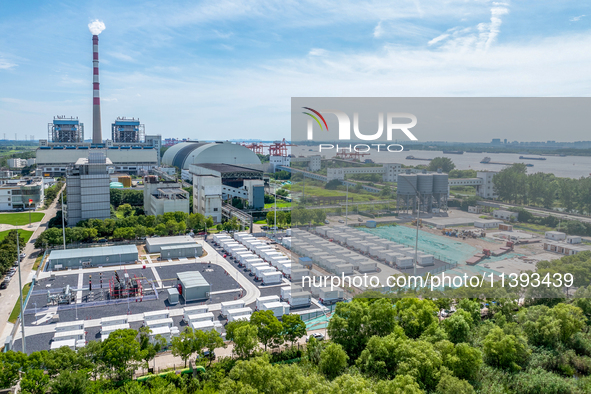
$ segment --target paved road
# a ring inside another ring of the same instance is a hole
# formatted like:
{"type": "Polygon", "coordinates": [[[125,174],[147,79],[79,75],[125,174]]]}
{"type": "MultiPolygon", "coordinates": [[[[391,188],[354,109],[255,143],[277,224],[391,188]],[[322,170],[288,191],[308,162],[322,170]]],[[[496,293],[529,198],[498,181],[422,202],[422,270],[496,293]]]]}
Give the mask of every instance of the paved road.
{"type": "MultiPolygon", "coordinates": [[[[23,249],[21,244],[21,249],[27,256],[21,263],[22,282],[23,286],[30,281],[34,273],[32,269],[36,258],[39,252],[35,252],[34,243],[37,238],[47,227],[47,222],[57,214],[57,201],[44,211],[45,215],[41,222],[33,223],[34,233],[23,249]]],[[[0,346],[3,346],[5,339],[10,333],[14,324],[8,323],[8,319],[19,296],[19,289],[18,272],[12,279],[7,289],[0,290],[0,346]]],[[[32,230],[26,225],[19,228],[26,230],[32,230]]]]}
{"type": "Polygon", "coordinates": [[[591,223],[591,217],[583,215],[566,213],[552,210],[548,210],[543,208],[538,208],[505,203],[501,202],[493,201],[489,201],[488,200],[479,202],[479,205],[493,206],[507,209],[515,207],[522,208],[530,212],[536,216],[546,217],[551,215],[560,219],[565,220],[581,221],[582,222],[591,223]]]}

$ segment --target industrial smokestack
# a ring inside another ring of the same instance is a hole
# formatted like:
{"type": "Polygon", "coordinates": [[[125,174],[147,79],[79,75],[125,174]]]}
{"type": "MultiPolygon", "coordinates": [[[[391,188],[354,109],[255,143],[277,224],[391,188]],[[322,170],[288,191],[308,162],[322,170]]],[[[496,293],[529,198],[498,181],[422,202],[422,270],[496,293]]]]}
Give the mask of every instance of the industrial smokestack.
{"type": "Polygon", "coordinates": [[[97,20],[95,20],[88,25],[89,29],[93,35],[92,39],[93,43],[93,141],[92,139],[93,144],[101,144],[102,142],[101,120],[100,107],[99,70],[98,45],[98,36],[105,28],[104,23],[97,20]]]}

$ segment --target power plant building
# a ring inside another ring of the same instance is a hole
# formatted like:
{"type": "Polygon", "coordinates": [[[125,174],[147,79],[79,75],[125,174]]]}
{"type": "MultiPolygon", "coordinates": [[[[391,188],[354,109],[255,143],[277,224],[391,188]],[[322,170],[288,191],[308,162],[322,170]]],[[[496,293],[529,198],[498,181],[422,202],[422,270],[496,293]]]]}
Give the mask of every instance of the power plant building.
{"type": "Polygon", "coordinates": [[[99,219],[105,219],[110,218],[110,189],[109,191],[110,178],[107,170],[107,166],[112,164],[109,159],[105,157],[105,153],[100,151],[90,151],[88,159],[84,158],[78,159],[75,164],[68,169],[66,179],[67,197],[67,221],[69,227],[75,226],[79,221],[92,218],[99,219]]]}
{"type": "Polygon", "coordinates": [[[98,39],[98,35],[93,35],[92,39],[93,47],[93,73],[92,88],[93,102],[92,142],[85,142],[84,126],[77,118],[60,116],[54,118],[53,122],[48,125],[48,140],[40,140],[36,154],[37,164],[37,175],[49,177],[65,175],[68,167],[73,164],[80,158],[89,158],[89,153],[98,150],[107,149],[106,157],[111,161],[114,171],[134,174],[145,173],[160,165],[160,149],[162,144],[160,135],[154,135],[146,136],[144,126],[137,118],[117,118],[111,128],[111,139],[103,142],[101,126],[98,39]]]}
{"type": "Polygon", "coordinates": [[[42,177],[26,177],[28,178],[3,180],[0,186],[0,210],[7,211],[25,209],[33,209],[40,208],[44,202],[44,183],[42,177]]]}

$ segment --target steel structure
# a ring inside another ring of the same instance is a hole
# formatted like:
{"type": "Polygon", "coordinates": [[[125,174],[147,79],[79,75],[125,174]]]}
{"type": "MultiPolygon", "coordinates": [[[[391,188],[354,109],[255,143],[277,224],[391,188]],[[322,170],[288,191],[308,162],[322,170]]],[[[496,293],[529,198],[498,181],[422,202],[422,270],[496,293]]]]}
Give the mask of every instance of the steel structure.
{"type": "Polygon", "coordinates": [[[287,147],[290,146],[297,146],[286,142],[285,138],[284,137],[282,141],[274,141],[269,147],[269,155],[272,156],[280,156],[287,157],[288,155],[288,151],[287,147]]]}
{"type": "Polygon", "coordinates": [[[115,276],[109,280],[109,294],[111,299],[115,299],[137,297],[143,297],[144,293],[142,284],[139,278],[134,274],[132,279],[129,275],[125,269],[124,271],[124,277],[125,278],[121,279],[117,271],[115,271],[115,276]]]}
{"type": "Polygon", "coordinates": [[[79,122],[78,118],[61,116],[55,116],[53,122],[48,124],[48,141],[56,143],[82,143],[84,140],[84,124],[79,122]]]}
{"type": "Polygon", "coordinates": [[[241,143],[241,145],[249,149],[255,153],[257,154],[264,155],[265,149],[269,147],[268,145],[265,145],[261,143],[255,143],[257,142],[248,144],[244,143],[241,143]]]}
{"type": "Polygon", "coordinates": [[[341,148],[342,149],[341,151],[337,151],[336,157],[343,159],[361,160],[362,157],[369,155],[369,153],[363,153],[356,151],[345,152],[346,148],[341,148]]]}
{"type": "Polygon", "coordinates": [[[140,123],[139,119],[132,118],[118,117],[112,125],[111,130],[111,138],[114,143],[139,143],[145,141],[145,125],[140,123]]]}

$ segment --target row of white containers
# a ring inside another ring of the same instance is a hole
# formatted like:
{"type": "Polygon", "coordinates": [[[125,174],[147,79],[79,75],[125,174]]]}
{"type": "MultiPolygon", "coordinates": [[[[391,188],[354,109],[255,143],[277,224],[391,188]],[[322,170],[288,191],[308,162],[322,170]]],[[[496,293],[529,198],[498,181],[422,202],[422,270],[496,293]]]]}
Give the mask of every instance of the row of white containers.
{"type": "Polygon", "coordinates": [[[318,236],[299,229],[297,231],[293,230],[292,250],[299,254],[311,258],[314,263],[329,271],[338,275],[345,274],[353,274],[355,270],[362,273],[367,272],[373,272],[377,270],[377,263],[358,253],[336,244],[328,241],[318,236]]]}
{"type": "MultiPolygon", "coordinates": [[[[332,228],[324,226],[315,228],[317,233],[334,241],[353,248],[361,253],[381,260],[392,266],[396,266],[400,268],[407,268],[413,266],[415,255],[415,249],[404,245],[393,242],[347,226],[341,226],[332,228]]],[[[427,266],[434,265],[434,257],[433,255],[418,251],[417,253],[417,263],[422,266],[427,266]]]]}

